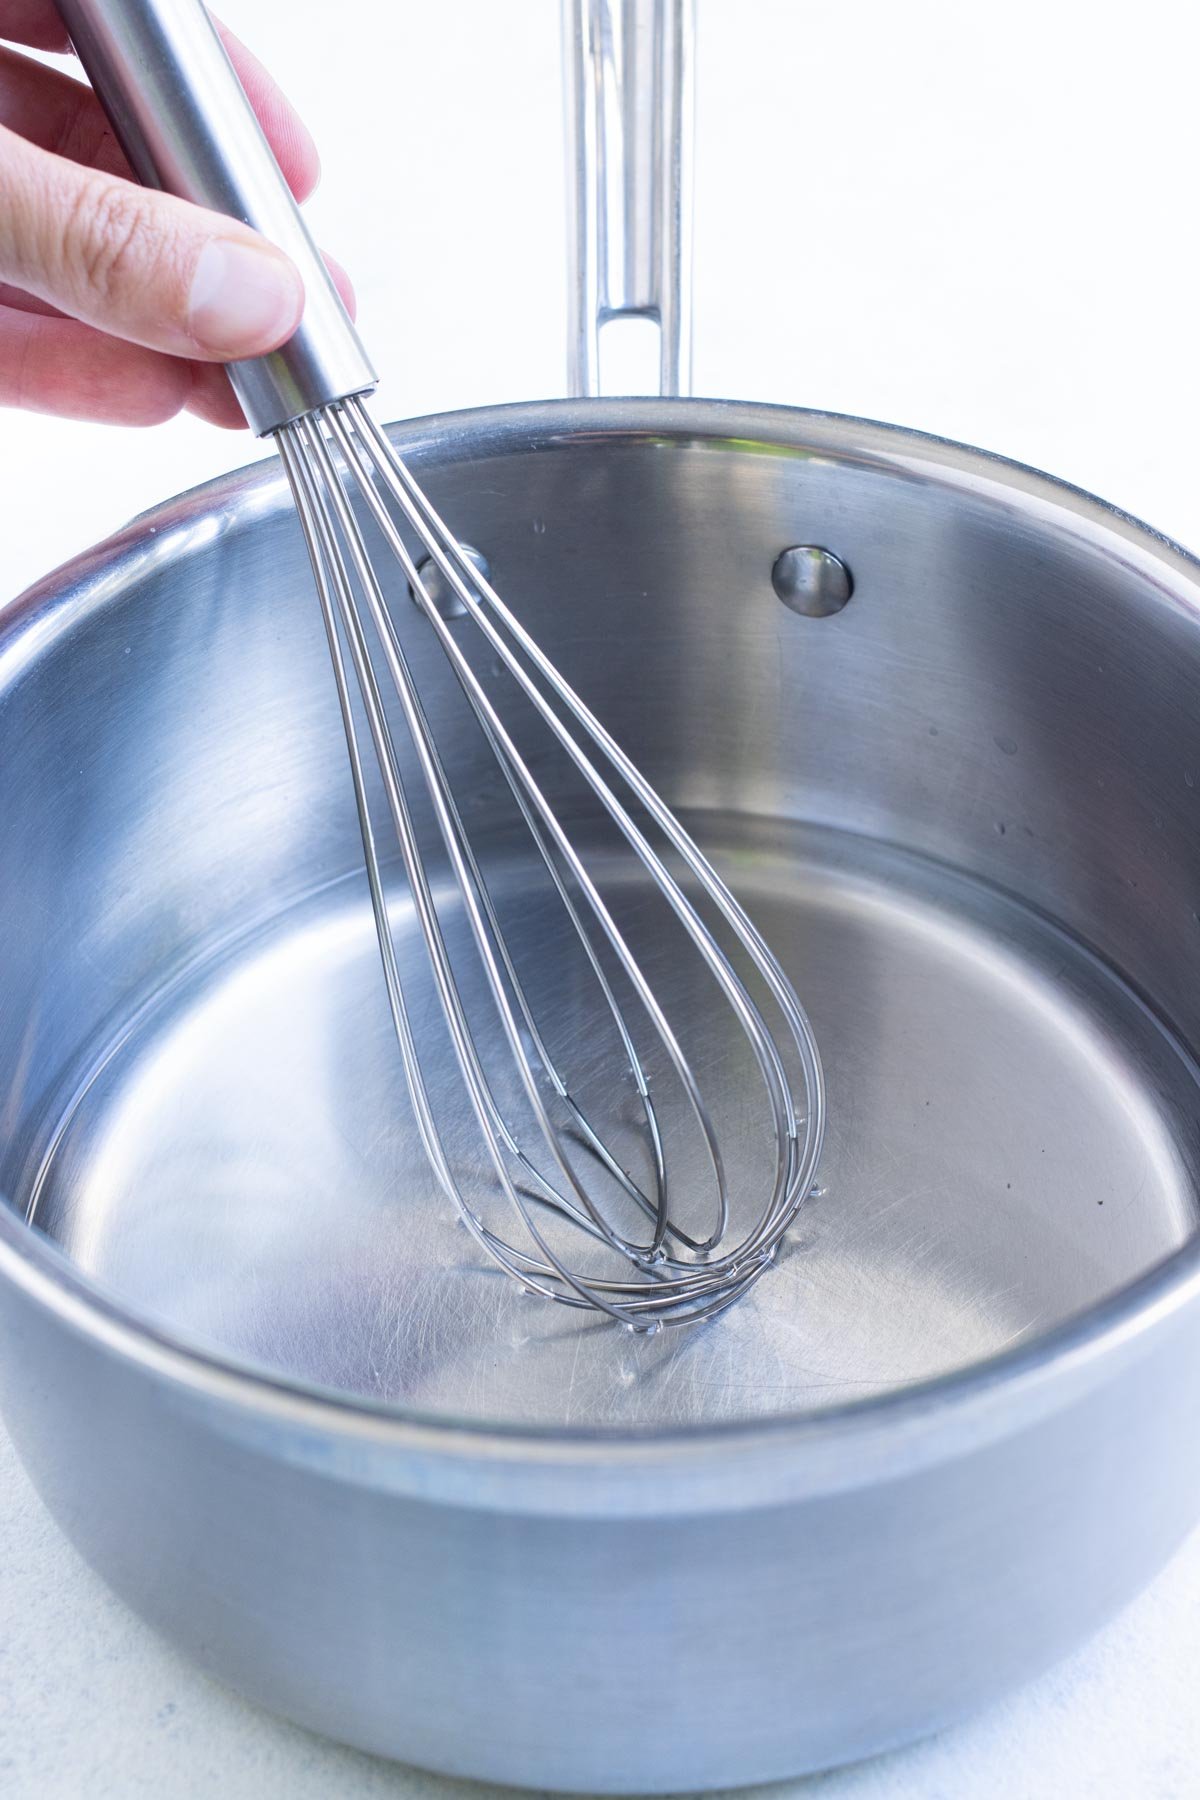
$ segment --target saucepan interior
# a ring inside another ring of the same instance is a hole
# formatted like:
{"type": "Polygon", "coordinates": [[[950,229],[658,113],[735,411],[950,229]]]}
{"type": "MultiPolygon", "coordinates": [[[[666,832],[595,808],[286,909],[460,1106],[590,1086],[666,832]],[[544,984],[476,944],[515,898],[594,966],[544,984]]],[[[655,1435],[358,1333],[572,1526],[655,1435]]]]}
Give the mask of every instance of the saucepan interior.
{"type": "MultiPolygon", "coordinates": [[[[828,1076],[829,1134],[820,1181],[777,1264],[748,1299],[711,1327],[643,1340],[529,1298],[481,1261],[432,1183],[407,1108],[379,971],[341,729],[303,544],[279,475],[262,467],[167,506],[9,611],[0,645],[1,1190],[129,1313],[227,1358],[415,1413],[497,1424],[648,1429],[817,1411],[990,1359],[1086,1311],[1188,1246],[1197,1231],[1200,893],[1200,621],[1195,564],[1139,526],[1046,478],[911,434],[817,415],[687,401],[512,408],[397,433],[442,513],[487,559],[497,586],[711,855],[787,966],[812,1016],[828,1076]],[[827,549],[847,567],[854,591],[840,612],[813,618],[782,603],[771,576],[777,557],[797,544],[827,549]]],[[[495,888],[543,1003],[602,1073],[604,1050],[576,993],[556,991],[555,918],[518,833],[492,845],[495,888]]],[[[498,778],[479,739],[455,735],[452,686],[397,571],[389,587],[467,816],[483,838],[500,812],[498,778]]],[[[703,1007],[665,949],[653,969],[686,1033],[706,1030],[703,1007]]],[[[732,1096],[726,1123],[735,1157],[756,1126],[732,1096]]],[[[419,1016],[430,1000],[417,942],[405,967],[419,1016]]],[[[548,769],[550,793],[569,813],[577,796],[548,769]]]]}

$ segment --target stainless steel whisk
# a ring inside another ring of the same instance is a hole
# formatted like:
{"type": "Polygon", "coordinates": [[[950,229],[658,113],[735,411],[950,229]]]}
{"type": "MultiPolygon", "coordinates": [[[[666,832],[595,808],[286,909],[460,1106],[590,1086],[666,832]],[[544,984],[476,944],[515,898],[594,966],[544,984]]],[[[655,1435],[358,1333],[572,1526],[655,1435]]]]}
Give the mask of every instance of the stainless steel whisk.
{"type": "MultiPolygon", "coordinates": [[[[276,440],[309,550],[341,708],[386,990],[417,1125],[433,1173],[481,1248],[532,1293],[609,1316],[640,1332],[712,1317],[739,1298],[767,1268],[815,1177],[824,1123],[823,1079],[810,1025],[786,975],[727,887],[684,828],[532,638],[450,531],[363,403],[377,380],[200,0],[63,0],[60,7],[80,57],[140,178],[248,222],[288,253],[304,275],[308,297],[300,329],[281,351],[228,371],[251,427],[276,440]],[[625,1061],[600,1124],[561,1072],[467,828],[384,585],[367,547],[367,521],[394,555],[501,772],[544,875],[560,901],[574,951],[625,1061]],[[712,1106],[630,939],[506,715],[436,602],[435,582],[455,598],[523,705],[554,742],[592,806],[650,882],[744,1041],[762,1082],[764,1158],[749,1200],[728,1171],[712,1106]],[[431,1093],[401,966],[372,811],[375,762],[432,979],[480,1145],[465,1174],[445,1146],[445,1097],[431,1093]],[[431,813],[456,917],[462,917],[512,1079],[498,1082],[464,992],[461,959],[448,938],[445,882],[431,875],[418,810],[431,813]],[[635,1176],[613,1130],[630,1088],[637,1096],[645,1169],[635,1176]],[[679,1113],[665,1121],[638,1041],[646,1033],[679,1113]],[[687,1229],[677,1208],[678,1166],[686,1167],[687,1229]],[[496,1205],[518,1226],[497,1228],[496,1205]]],[[[683,0],[669,0],[655,16],[662,30],[646,65],[647,34],[622,33],[605,7],[583,6],[581,30],[607,18],[610,36],[586,52],[661,70],[661,56],[683,56],[683,0]]],[[[679,254],[679,208],[663,250],[679,254]]],[[[678,365],[680,344],[663,317],[664,337],[678,365]]]]}

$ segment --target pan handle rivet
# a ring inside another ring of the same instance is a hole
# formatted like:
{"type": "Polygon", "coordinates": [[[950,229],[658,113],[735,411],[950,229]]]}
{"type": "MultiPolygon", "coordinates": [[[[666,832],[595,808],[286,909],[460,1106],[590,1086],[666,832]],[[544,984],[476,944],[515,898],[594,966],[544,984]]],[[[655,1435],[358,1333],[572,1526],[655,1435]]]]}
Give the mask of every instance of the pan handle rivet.
{"type": "MultiPolygon", "coordinates": [[[[431,556],[426,556],[415,566],[432,604],[442,617],[447,619],[464,616],[469,609],[431,556]]],[[[460,547],[463,554],[486,581],[490,575],[489,564],[483,554],[464,542],[460,547]]],[[[417,596],[410,581],[409,596],[416,602],[417,596]]],[[[478,589],[473,593],[478,600],[478,589]]]]}
{"type": "Polygon", "coordinates": [[[815,618],[831,616],[844,608],[853,591],[853,579],[847,566],[829,550],[816,545],[796,545],[783,550],[775,560],[772,570],[772,584],[779,599],[792,610],[801,615],[815,618]]]}

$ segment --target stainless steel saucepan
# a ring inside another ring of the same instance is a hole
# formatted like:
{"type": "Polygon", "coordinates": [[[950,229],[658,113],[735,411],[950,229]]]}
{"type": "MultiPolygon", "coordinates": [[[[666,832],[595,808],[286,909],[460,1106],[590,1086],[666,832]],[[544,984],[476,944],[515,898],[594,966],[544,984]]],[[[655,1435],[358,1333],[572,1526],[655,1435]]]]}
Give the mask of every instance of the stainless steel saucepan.
{"type": "MultiPolygon", "coordinates": [[[[453,1773],[551,1789],[678,1790],[765,1780],[855,1757],[947,1724],[1038,1670],[1110,1615],[1167,1559],[1200,1511],[1200,1084],[1200,565],[1150,530],[1078,491],[985,454],[897,429],[807,412],[672,398],[581,398],[404,424],[393,435],[446,516],[483,554],[535,633],[729,876],[808,1002],[829,1074],[830,1130],[822,1178],[777,1269],[713,1327],[642,1340],[537,1304],[481,1269],[435,1193],[402,1105],[331,681],[297,525],[276,469],[260,465],[163,506],[0,613],[0,1188],[0,1375],[6,1421],[49,1509],[114,1590],[199,1661],[272,1709],[365,1748],[453,1773]]],[[[673,130],[629,147],[630,79],[660,83],[659,117],[681,117],[682,5],[666,0],[642,32],[596,34],[608,7],[581,0],[571,41],[576,119],[591,156],[577,187],[576,385],[595,389],[592,321],[627,308],[663,315],[665,386],[686,386],[686,184],[673,130]]],[[[521,853],[493,844],[498,904],[545,937],[521,853]]],[[[465,742],[456,776],[486,818],[491,774],[465,742]]],[[[449,701],[404,596],[430,711],[449,701]]]]}

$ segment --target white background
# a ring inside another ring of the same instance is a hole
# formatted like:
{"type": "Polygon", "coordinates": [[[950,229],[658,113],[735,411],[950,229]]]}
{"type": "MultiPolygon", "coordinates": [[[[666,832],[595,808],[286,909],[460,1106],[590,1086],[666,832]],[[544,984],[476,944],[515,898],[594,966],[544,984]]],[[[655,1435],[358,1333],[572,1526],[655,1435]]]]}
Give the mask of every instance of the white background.
{"type": "MultiPolygon", "coordinates": [[[[1003,8],[921,0],[699,0],[696,391],[861,413],[964,439],[1056,472],[1200,548],[1200,447],[1192,427],[1200,392],[1195,255],[1200,159],[1196,24],[1177,0],[1118,7],[1101,0],[1009,0],[1003,8]]],[[[310,208],[320,237],[355,276],[363,333],[383,374],[379,409],[393,417],[561,392],[564,303],[558,0],[224,0],[224,16],[267,59],[319,135],[325,178],[310,208]]],[[[190,1796],[447,1795],[460,1789],[350,1755],[263,1717],[192,1672],[125,1615],[65,1549],[0,1441],[0,1790],[15,1797],[190,1796]]],[[[983,1720],[912,1751],[801,1787],[805,1794],[905,1800],[1192,1796],[1200,1789],[1200,1544],[1195,1541],[1145,1598],[1076,1659],[983,1720]]],[[[156,500],[250,458],[256,446],[185,418],[148,434],[0,414],[0,597],[5,597],[156,500]]]]}
{"type": "MultiPolygon", "coordinates": [[[[1200,177],[1200,28],[1179,0],[1010,0],[1002,7],[910,0],[699,0],[695,391],[851,412],[920,427],[1025,460],[1087,487],[1189,544],[1200,545],[1200,451],[1191,429],[1200,389],[1195,247],[1200,177]]],[[[317,131],[325,176],[309,208],[319,236],[356,277],[363,331],[383,375],[379,406],[394,417],[562,392],[564,300],[558,0],[225,0],[225,16],[270,63],[317,131]]],[[[185,419],[149,433],[4,417],[0,422],[4,530],[2,594],[30,580],[157,499],[249,458],[255,446],[185,419]]]]}

